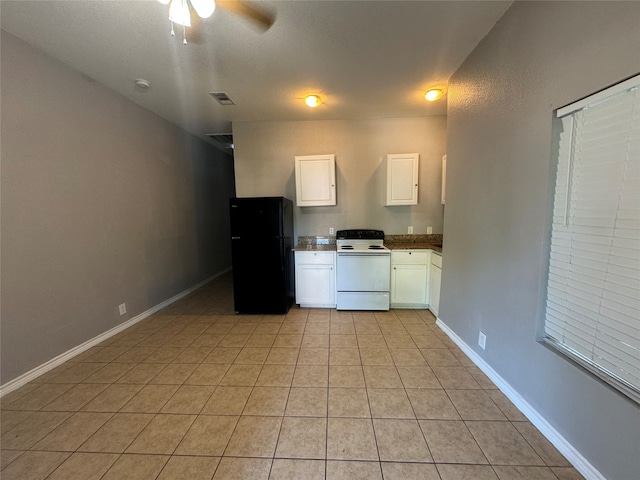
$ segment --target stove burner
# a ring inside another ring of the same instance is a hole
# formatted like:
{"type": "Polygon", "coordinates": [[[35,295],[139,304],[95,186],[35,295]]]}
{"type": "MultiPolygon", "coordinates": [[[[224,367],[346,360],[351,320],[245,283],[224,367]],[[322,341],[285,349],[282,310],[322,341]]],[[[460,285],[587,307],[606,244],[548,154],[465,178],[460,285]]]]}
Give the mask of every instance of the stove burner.
{"type": "Polygon", "coordinates": [[[351,245],[344,245],[340,247],[342,248],[340,249],[352,250],[355,248],[351,245]]]}
{"type": "Polygon", "coordinates": [[[369,249],[373,249],[377,250],[384,249],[384,247],[379,245],[371,245],[367,248],[369,249]]]}

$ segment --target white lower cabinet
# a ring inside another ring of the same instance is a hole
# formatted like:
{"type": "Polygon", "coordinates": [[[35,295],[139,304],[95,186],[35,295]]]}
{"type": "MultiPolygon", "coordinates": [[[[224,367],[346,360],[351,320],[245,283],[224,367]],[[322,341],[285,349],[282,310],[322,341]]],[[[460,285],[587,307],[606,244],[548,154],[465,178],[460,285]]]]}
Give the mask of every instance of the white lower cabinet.
{"type": "Polygon", "coordinates": [[[431,250],[407,250],[395,251],[391,251],[391,298],[390,303],[392,308],[427,308],[429,305],[429,273],[431,250]]]}
{"type": "Polygon", "coordinates": [[[335,252],[301,251],[295,251],[295,273],[296,295],[296,303],[304,307],[334,308],[336,304],[335,268],[336,258],[335,252]]]}
{"type": "Polygon", "coordinates": [[[431,262],[430,287],[430,304],[429,308],[434,315],[438,317],[441,286],[441,277],[442,259],[441,255],[433,252],[431,262]]]}
{"type": "MultiPolygon", "coordinates": [[[[428,308],[437,316],[439,307],[441,268],[441,255],[429,250],[392,250],[391,255],[391,275],[390,308],[428,308]]],[[[336,252],[330,251],[295,251],[295,269],[296,303],[302,307],[313,308],[336,308],[336,252]]]]}

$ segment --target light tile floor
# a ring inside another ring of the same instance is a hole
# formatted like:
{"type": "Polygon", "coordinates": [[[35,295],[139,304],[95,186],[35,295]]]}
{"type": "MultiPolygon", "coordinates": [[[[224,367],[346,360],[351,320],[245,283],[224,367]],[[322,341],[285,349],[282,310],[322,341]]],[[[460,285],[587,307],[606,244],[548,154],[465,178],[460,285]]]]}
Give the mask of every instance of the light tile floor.
{"type": "Polygon", "coordinates": [[[423,310],[395,310],[375,313],[292,308],[287,316],[234,316],[230,275],[225,275],[171,306],[72,359],[1,399],[1,480],[74,479],[279,479],[574,480],[582,477],[439,329],[431,313],[423,310]]]}

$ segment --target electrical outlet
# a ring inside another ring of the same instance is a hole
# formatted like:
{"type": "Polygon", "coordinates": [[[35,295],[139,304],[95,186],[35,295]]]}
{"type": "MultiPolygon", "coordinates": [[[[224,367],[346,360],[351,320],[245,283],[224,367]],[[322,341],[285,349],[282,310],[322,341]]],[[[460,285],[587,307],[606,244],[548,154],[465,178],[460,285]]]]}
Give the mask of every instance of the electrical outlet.
{"type": "Polygon", "coordinates": [[[408,226],[408,234],[413,234],[413,226],[408,226]]]}
{"type": "Polygon", "coordinates": [[[334,235],[334,229],[335,228],[331,227],[329,229],[329,235],[334,235]]]}
{"type": "Polygon", "coordinates": [[[433,230],[431,226],[428,226],[427,229],[427,234],[432,234],[432,232],[433,230]]]}
{"type": "Polygon", "coordinates": [[[126,304],[124,303],[119,305],[119,312],[121,316],[125,314],[126,314],[126,304]]]}
{"type": "Polygon", "coordinates": [[[486,336],[481,330],[479,333],[478,345],[484,350],[485,350],[486,346],[486,336]]]}

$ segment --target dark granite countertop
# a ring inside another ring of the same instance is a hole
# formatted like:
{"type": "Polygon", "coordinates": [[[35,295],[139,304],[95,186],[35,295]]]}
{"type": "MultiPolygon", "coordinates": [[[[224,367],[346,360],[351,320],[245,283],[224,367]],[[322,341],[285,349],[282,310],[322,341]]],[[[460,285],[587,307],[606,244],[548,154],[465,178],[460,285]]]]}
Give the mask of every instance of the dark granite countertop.
{"type": "Polygon", "coordinates": [[[443,234],[407,234],[405,235],[385,235],[384,244],[388,248],[392,250],[423,249],[430,249],[440,253],[442,252],[443,234]]]}
{"type": "Polygon", "coordinates": [[[336,244],[302,244],[298,243],[293,249],[294,252],[303,251],[336,251],[336,244]]]}
{"type": "MultiPolygon", "coordinates": [[[[384,244],[388,249],[395,250],[420,249],[430,249],[440,253],[442,252],[442,234],[430,234],[428,235],[420,234],[408,235],[385,235],[384,244]]],[[[293,249],[293,251],[336,251],[335,236],[327,237],[302,236],[298,238],[298,243],[293,249]]]]}
{"type": "Polygon", "coordinates": [[[385,239],[384,245],[391,250],[398,250],[421,249],[430,249],[440,253],[443,251],[441,246],[426,242],[387,242],[385,239]]]}

